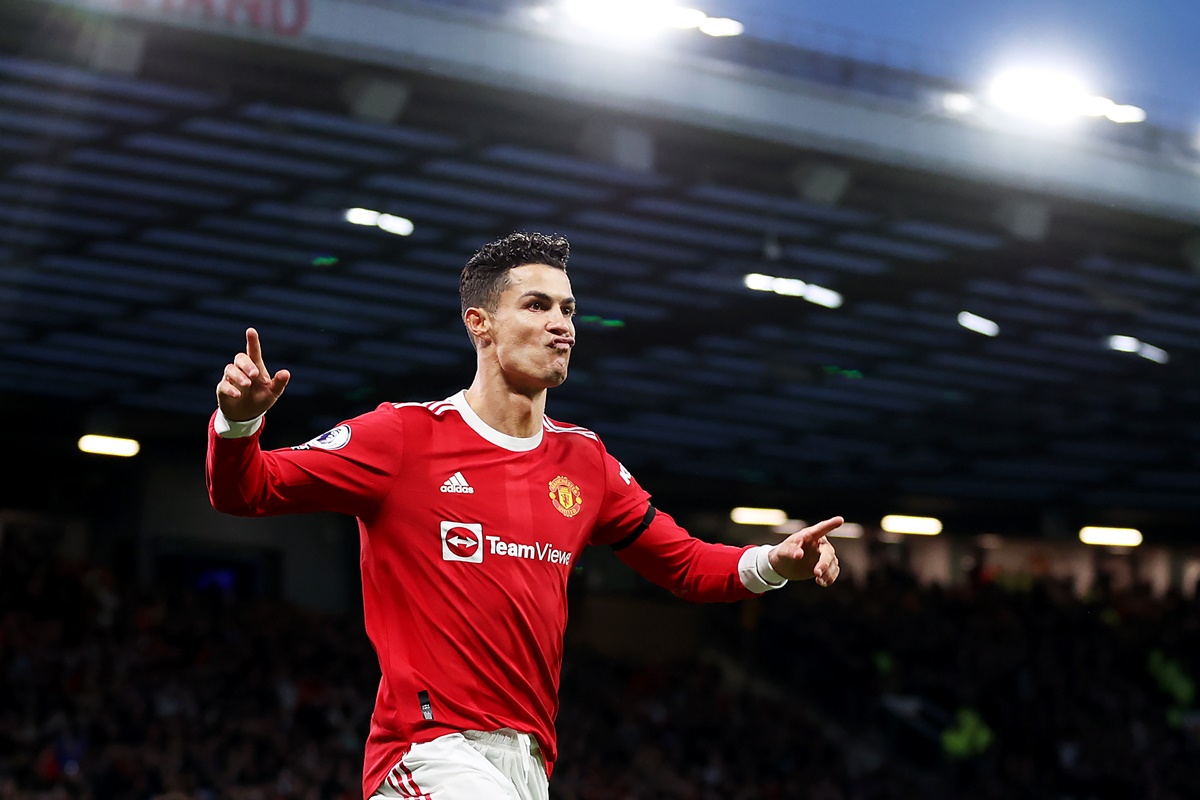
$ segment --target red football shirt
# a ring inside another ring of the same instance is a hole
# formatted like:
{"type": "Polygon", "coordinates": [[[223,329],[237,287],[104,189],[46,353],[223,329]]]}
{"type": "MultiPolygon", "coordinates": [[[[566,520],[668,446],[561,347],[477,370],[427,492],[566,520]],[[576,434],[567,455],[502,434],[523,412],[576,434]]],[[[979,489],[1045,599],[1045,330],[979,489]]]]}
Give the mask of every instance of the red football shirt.
{"type": "Polygon", "coordinates": [[[410,745],[458,731],[510,728],[536,736],[550,771],[557,754],[554,725],[567,609],[567,581],[575,560],[586,545],[614,545],[623,560],[652,581],[694,601],[728,601],[753,596],[739,575],[739,560],[747,549],[698,541],[650,504],[648,495],[591,431],[546,419],[536,437],[515,439],[484,424],[461,393],[440,402],[385,404],[295,448],[263,452],[255,435],[222,439],[211,422],[206,477],[213,507],[247,517],[313,511],[338,511],[358,518],[366,630],[378,656],[382,674],[365,755],[363,795],[371,795],[410,745]]]}

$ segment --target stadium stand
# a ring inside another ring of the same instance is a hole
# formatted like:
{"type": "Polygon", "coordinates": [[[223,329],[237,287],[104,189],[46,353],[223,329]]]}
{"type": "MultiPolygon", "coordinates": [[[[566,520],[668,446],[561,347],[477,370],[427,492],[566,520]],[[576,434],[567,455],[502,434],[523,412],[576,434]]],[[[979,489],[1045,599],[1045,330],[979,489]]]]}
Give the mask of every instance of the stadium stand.
{"type": "MultiPolygon", "coordinates": [[[[1185,799],[1200,794],[1200,728],[1194,708],[1200,607],[1178,593],[1157,600],[1142,586],[1078,597],[1060,582],[986,579],[956,590],[920,585],[904,570],[884,567],[862,585],[761,600],[757,615],[730,606],[711,608],[711,651],[662,665],[619,661],[572,642],[564,669],[560,729],[563,751],[551,790],[561,800],[851,799],[1052,797],[1185,799]]],[[[45,798],[354,798],[358,792],[360,758],[378,673],[360,622],[316,614],[284,603],[239,599],[218,585],[146,589],[118,583],[105,566],[64,560],[34,536],[9,533],[0,553],[0,799],[45,798]]]]}

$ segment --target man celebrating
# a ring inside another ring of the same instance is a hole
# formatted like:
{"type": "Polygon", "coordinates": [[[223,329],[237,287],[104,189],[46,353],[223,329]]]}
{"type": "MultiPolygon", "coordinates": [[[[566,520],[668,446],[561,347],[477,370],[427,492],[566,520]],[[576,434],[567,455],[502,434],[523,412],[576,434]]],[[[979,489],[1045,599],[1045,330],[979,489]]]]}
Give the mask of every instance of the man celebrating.
{"type": "Polygon", "coordinates": [[[546,390],[564,382],[575,341],[575,302],[566,270],[570,247],[564,238],[517,232],[484,247],[465,265],[460,282],[462,317],[477,352],[477,372],[470,388],[440,402],[385,404],[297,447],[263,453],[258,443],[264,415],[284,391],[291,374],[266,370],[257,331],[247,329],[245,350],[227,365],[217,389],[218,409],[210,425],[207,472],[210,501],[219,511],[250,516],[312,511],[338,511],[358,518],[366,629],[383,671],[365,753],[363,797],[445,800],[545,800],[556,753],[555,725],[570,568],[586,545],[611,545],[623,561],[648,579],[691,601],[730,601],[748,598],[805,577],[827,587],[838,577],[838,561],[825,535],[843,523],[839,516],[802,530],[775,546],[737,548],[696,540],[650,503],[648,495],[591,431],[546,418],[546,390]]]}

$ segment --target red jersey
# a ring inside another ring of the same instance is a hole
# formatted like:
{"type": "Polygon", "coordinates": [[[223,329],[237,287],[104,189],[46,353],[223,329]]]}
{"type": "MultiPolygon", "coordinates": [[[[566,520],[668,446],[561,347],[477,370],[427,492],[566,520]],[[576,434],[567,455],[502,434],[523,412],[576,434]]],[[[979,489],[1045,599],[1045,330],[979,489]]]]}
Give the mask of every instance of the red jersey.
{"type": "Polygon", "coordinates": [[[206,475],[211,503],[220,511],[247,516],[316,511],[338,511],[358,518],[366,630],[378,657],[382,674],[365,755],[363,794],[370,797],[410,745],[462,730],[489,731],[507,727],[536,736],[550,772],[557,753],[554,727],[567,607],[567,583],[573,564],[587,545],[614,545],[621,559],[650,580],[692,601],[731,601],[770,588],[745,577],[749,550],[699,541],[651,506],[648,495],[591,431],[545,419],[537,436],[515,439],[482,422],[461,393],[440,402],[384,404],[298,447],[262,452],[258,434],[222,439],[211,422],[206,475]]]}

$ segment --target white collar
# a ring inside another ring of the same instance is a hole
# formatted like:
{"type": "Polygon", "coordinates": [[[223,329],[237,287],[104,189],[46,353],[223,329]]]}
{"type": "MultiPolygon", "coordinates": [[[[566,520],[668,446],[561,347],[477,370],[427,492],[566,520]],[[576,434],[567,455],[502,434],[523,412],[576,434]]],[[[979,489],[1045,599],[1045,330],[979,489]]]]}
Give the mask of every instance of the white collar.
{"type": "Polygon", "coordinates": [[[539,426],[538,430],[533,436],[524,438],[511,436],[496,430],[483,421],[479,416],[470,406],[466,399],[466,390],[463,390],[447,399],[459,412],[466,424],[487,441],[505,449],[515,452],[525,452],[533,450],[539,446],[543,437],[543,428],[539,426]]]}

